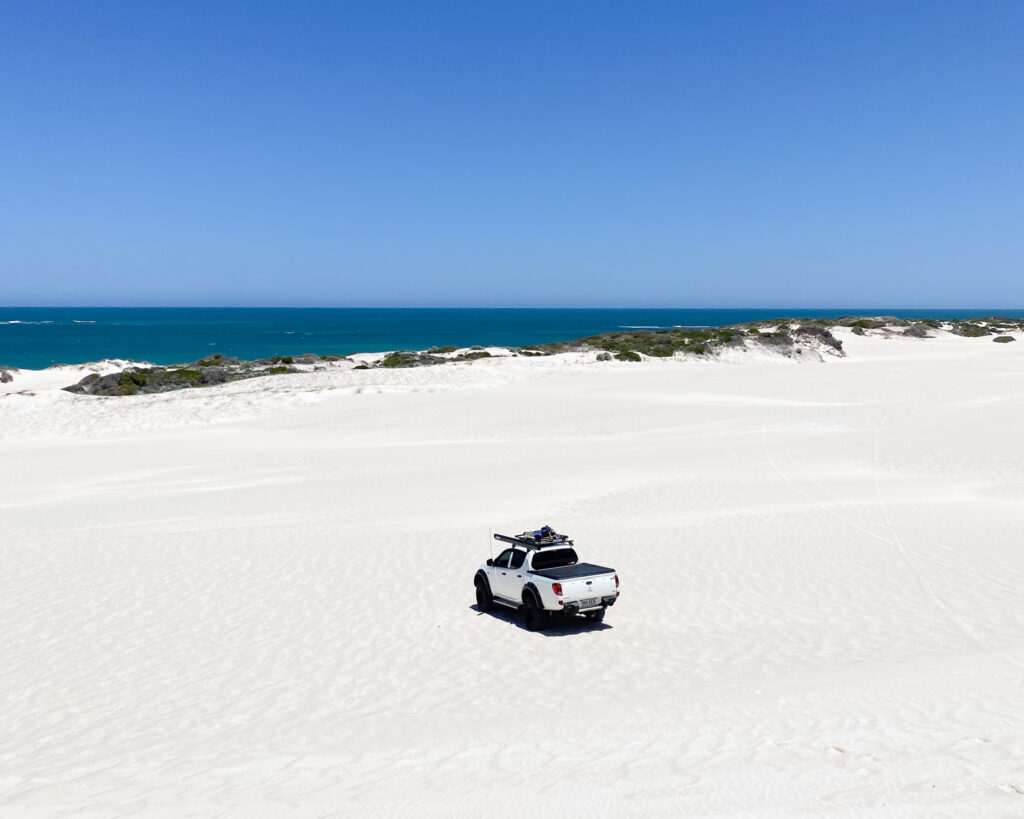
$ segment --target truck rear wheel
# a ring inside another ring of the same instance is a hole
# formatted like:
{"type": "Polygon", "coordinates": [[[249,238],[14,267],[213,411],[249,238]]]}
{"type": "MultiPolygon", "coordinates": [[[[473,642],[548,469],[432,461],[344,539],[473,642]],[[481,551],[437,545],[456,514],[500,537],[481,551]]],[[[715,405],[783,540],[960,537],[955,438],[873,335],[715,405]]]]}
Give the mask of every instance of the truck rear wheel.
{"type": "Polygon", "coordinates": [[[478,610],[482,612],[486,612],[490,611],[493,605],[493,598],[489,590],[485,581],[480,578],[475,579],[476,593],[476,601],[478,610]]]}
{"type": "Polygon", "coordinates": [[[547,623],[547,613],[538,606],[536,599],[533,594],[527,594],[524,599],[523,615],[526,628],[531,631],[537,631],[543,628],[547,623]]]}
{"type": "Polygon", "coordinates": [[[585,617],[592,622],[599,622],[603,621],[606,609],[602,608],[592,611],[584,612],[585,617]]]}

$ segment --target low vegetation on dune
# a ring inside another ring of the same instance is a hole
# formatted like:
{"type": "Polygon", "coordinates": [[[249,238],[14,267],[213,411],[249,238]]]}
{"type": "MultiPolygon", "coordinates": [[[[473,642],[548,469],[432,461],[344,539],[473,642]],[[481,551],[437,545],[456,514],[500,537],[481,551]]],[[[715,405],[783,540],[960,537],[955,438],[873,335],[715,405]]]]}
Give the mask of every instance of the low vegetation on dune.
{"type": "Polygon", "coordinates": [[[373,366],[381,368],[405,368],[427,366],[448,363],[454,361],[468,361],[491,357],[491,354],[481,347],[475,347],[464,353],[454,356],[448,355],[458,349],[453,347],[435,347],[425,351],[397,351],[389,353],[373,366]]]}
{"type": "Polygon", "coordinates": [[[759,346],[784,355],[793,355],[806,348],[825,349],[829,354],[842,355],[842,344],[824,327],[802,322],[792,328],[787,322],[760,322],[752,324],[710,328],[681,327],[655,330],[622,330],[567,342],[558,342],[536,346],[526,354],[550,354],[566,352],[604,351],[612,358],[622,361],[641,361],[644,357],[665,358],[681,355],[707,357],[727,349],[744,350],[759,346]]]}
{"type": "Polygon", "coordinates": [[[992,334],[992,330],[987,326],[971,322],[954,322],[950,328],[950,332],[959,335],[966,337],[980,337],[992,334]]]}
{"type": "MultiPolygon", "coordinates": [[[[1012,319],[995,316],[970,320],[904,319],[894,316],[848,316],[835,319],[823,318],[782,318],[721,327],[680,327],[650,330],[623,330],[562,342],[539,344],[510,349],[518,357],[537,357],[569,352],[598,352],[598,360],[641,361],[645,358],[666,358],[676,356],[710,357],[728,350],[767,350],[783,356],[796,357],[808,352],[826,356],[844,356],[842,343],[831,331],[836,328],[850,328],[855,334],[929,338],[941,331],[972,338],[987,336],[1006,330],[1024,330],[1024,319],[1012,319]]],[[[453,357],[454,347],[434,347],[425,352],[402,351],[391,353],[366,369],[428,366],[489,356],[482,348],[472,348],[467,352],[453,357]]],[[[1013,336],[1002,336],[999,340],[1013,340],[1013,336]]]]}
{"type": "Polygon", "coordinates": [[[704,355],[712,348],[717,346],[742,345],[743,331],[726,328],[703,329],[685,328],[675,328],[663,330],[619,332],[584,338],[580,342],[593,348],[607,351],[614,354],[637,353],[653,357],[670,357],[679,352],[704,355]]]}
{"type": "Polygon", "coordinates": [[[293,357],[276,357],[251,361],[246,361],[215,354],[189,364],[166,367],[130,367],[120,372],[105,375],[91,374],[75,384],[64,388],[67,392],[100,396],[124,396],[165,392],[191,388],[210,386],[256,377],[297,372],[293,357]]]}
{"type": "MultiPolygon", "coordinates": [[[[740,352],[758,350],[793,358],[844,356],[842,342],[831,332],[836,328],[847,328],[857,335],[900,336],[927,339],[943,331],[968,338],[990,337],[999,344],[1016,341],[1007,331],[1024,331],[1024,320],[994,316],[969,320],[903,319],[893,316],[848,316],[835,319],[821,318],[784,318],[720,327],[678,327],[650,330],[626,329],[569,341],[532,345],[508,350],[512,356],[526,358],[548,356],[565,352],[595,353],[598,361],[640,362],[647,358],[693,357],[712,358],[730,351],[740,352]]],[[[106,376],[92,374],[65,389],[70,392],[98,396],[126,396],[216,385],[249,378],[300,372],[298,366],[318,366],[352,360],[337,354],[316,355],[307,353],[299,356],[276,356],[249,362],[216,354],[188,364],[165,367],[133,367],[106,376]]],[[[424,351],[393,351],[374,361],[356,363],[354,370],[410,368],[473,361],[493,356],[478,345],[460,352],[455,346],[437,346],[424,351]]]]}

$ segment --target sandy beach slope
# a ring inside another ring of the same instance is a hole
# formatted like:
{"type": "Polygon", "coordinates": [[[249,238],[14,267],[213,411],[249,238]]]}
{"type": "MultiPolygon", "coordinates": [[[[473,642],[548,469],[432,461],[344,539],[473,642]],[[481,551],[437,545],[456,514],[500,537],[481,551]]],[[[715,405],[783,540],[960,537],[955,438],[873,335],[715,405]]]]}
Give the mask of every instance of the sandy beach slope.
{"type": "Polygon", "coordinates": [[[17,373],[0,398],[0,817],[252,817],[407,816],[1018,817],[1024,811],[1024,345],[948,336],[927,340],[843,334],[848,358],[820,364],[772,360],[596,362],[593,355],[505,359],[400,371],[333,369],[157,395],[106,400],[59,391],[82,373],[17,373]],[[529,633],[510,615],[478,614],[473,605],[472,573],[489,555],[488,530],[513,532],[546,523],[573,534],[583,558],[617,568],[623,596],[603,623],[529,633]]]}

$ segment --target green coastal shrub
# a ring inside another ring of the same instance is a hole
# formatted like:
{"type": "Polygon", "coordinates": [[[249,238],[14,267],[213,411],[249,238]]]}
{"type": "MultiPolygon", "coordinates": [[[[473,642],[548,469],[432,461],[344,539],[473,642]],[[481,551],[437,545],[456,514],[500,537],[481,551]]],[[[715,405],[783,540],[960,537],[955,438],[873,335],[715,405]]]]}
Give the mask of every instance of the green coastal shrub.
{"type": "Polygon", "coordinates": [[[615,359],[621,361],[638,362],[642,360],[641,356],[635,352],[630,350],[624,350],[615,354],[615,359]]]}
{"type": "Polygon", "coordinates": [[[993,342],[1000,343],[1007,343],[1017,341],[1013,336],[1004,335],[993,338],[993,342]]]}
{"type": "Polygon", "coordinates": [[[954,325],[955,330],[965,337],[983,337],[991,334],[988,328],[975,324],[967,322],[959,322],[954,325]]]}
{"type": "Polygon", "coordinates": [[[387,356],[378,363],[377,367],[392,368],[402,367],[407,361],[407,357],[399,353],[392,353],[387,356]]]}
{"type": "Polygon", "coordinates": [[[120,374],[118,392],[122,395],[132,395],[139,392],[139,388],[144,386],[148,383],[149,374],[145,371],[126,370],[120,374]]]}

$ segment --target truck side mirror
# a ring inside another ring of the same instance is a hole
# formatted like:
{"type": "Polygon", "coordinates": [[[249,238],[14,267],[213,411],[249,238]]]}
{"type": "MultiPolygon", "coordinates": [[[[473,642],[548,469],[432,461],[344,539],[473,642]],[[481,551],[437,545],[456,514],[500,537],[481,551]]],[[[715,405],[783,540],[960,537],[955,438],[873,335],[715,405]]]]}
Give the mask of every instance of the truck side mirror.
{"type": "Polygon", "coordinates": [[[487,559],[486,564],[486,565],[491,566],[493,566],[493,560],[491,559],[487,559]]]}

